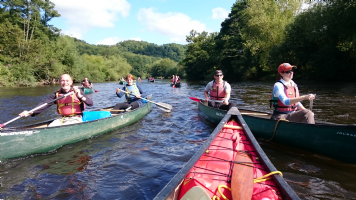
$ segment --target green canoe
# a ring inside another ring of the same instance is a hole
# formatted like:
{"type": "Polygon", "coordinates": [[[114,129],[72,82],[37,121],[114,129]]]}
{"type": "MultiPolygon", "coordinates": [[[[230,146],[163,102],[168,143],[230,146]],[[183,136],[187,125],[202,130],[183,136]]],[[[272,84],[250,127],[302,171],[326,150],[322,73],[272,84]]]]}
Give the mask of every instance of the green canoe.
{"type": "Polygon", "coordinates": [[[88,88],[82,87],[84,88],[81,88],[85,94],[89,94],[94,92],[94,89],[92,88],[88,88]]]}
{"type": "MultiPolygon", "coordinates": [[[[300,149],[320,154],[345,162],[352,163],[356,163],[356,151],[356,125],[320,124],[308,124],[282,121],[270,120],[271,114],[249,110],[239,109],[249,127],[256,138],[260,138],[278,143],[286,146],[300,149]]],[[[203,117],[212,122],[217,123],[225,116],[226,111],[213,108],[207,106],[202,103],[198,103],[198,108],[199,112],[203,117]]]]}
{"type": "Polygon", "coordinates": [[[126,81],[120,81],[119,84],[122,85],[126,85],[126,81]]]}
{"type": "Polygon", "coordinates": [[[136,109],[118,113],[118,112],[111,110],[113,108],[98,109],[114,112],[111,117],[76,124],[53,127],[46,127],[52,120],[49,121],[22,127],[4,128],[0,130],[0,160],[19,157],[33,154],[49,152],[62,146],[82,140],[117,129],[127,126],[139,120],[149,113],[152,107],[152,103],[148,102],[141,107],[136,109]]]}

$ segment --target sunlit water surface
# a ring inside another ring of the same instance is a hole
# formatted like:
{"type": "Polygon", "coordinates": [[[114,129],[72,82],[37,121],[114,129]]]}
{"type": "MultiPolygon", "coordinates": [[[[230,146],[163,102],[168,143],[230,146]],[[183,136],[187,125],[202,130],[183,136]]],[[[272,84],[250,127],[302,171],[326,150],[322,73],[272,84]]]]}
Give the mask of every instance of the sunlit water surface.
{"type": "MultiPolygon", "coordinates": [[[[154,101],[167,103],[173,106],[172,113],[164,113],[158,107],[154,106],[151,112],[141,120],[128,127],[73,144],[65,146],[47,154],[24,157],[0,163],[0,199],[136,199],[152,199],[192,156],[214,129],[215,125],[206,121],[198,115],[196,103],[189,99],[190,96],[203,97],[204,82],[187,83],[183,81],[181,88],[170,88],[168,80],[157,80],[155,84],[144,81],[139,83],[147,94],[153,94],[154,101]]],[[[283,172],[284,177],[301,199],[356,199],[356,165],[339,162],[320,155],[289,148],[285,146],[263,141],[258,141],[277,169],[283,172]]],[[[314,101],[313,108],[317,122],[345,124],[356,124],[356,87],[351,83],[329,83],[298,81],[301,94],[316,93],[318,97],[314,101]]],[[[16,117],[22,110],[34,108],[37,104],[45,99],[60,86],[51,86],[20,88],[0,88],[0,124],[16,117]]],[[[244,82],[232,84],[232,99],[241,108],[270,112],[268,101],[273,83],[274,82],[244,82]]],[[[120,86],[113,82],[93,84],[98,92],[89,95],[94,101],[94,106],[88,110],[110,106],[123,101],[115,96],[115,89],[120,86]]],[[[56,117],[55,105],[37,117],[20,119],[7,126],[14,126],[28,124],[56,117]]],[[[304,101],[304,105],[308,108],[309,104],[304,101]]],[[[350,154],[356,152],[344,152],[350,154]]]]}

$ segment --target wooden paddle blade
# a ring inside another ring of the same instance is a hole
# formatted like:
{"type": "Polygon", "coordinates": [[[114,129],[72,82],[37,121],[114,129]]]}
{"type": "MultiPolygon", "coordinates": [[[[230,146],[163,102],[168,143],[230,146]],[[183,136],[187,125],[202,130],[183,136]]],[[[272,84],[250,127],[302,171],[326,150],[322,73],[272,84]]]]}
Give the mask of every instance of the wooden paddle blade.
{"type": "Polygon", "coordinates": [[[235,200],[251,200],[252,197],[254,180],[253,175],[253,163],[249,155],[245,153],[238,153],[235,158],[235,161],[232,173],[231,189],[232,193],[232,199],[235,200]]]}
{"type": "Polygon", "coordinates": [[[194,97],[189,97],[190,99],[197,102],[201,102],[201,99],[194,97]]]}

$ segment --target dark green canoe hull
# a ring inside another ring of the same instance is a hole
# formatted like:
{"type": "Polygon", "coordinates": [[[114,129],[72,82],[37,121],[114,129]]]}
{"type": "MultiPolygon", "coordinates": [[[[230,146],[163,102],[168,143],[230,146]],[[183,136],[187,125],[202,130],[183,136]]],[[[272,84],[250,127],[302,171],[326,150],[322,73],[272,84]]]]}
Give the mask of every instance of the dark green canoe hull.
{"type": "MultiPolygon", "coordinates": [[[[19,157],[33,154],[49,152],[64,145],[72,143],[114,130],[127,126],[139,120],[149,113],[153,105],[149,102],[137,109],[106,118],[92,121],[69,125],[44,128],[27,128],[23,127],[15,128],[5,128],[0,131],[0,160],[19,157]]],[[[36,124],[32,125],[36,127],[36,124]]]]}
{"type": "MultiPolygon", "coordinates": [[[[320,154],[345,162],[352,163],[356,163],[356,126],[352,125],[319,124],[308,124],[282,121],[278,123],[277,128],[276,127],[277,121],[256,116],[247,115],[241,114],[250,128],[255,137],[273,141],[274,142],[290,147],[292,147],[320,154]]],[[[217,123],[222,119],[226,111],[221,110],[209,107],[198,102],[198,108],[199,112],[203,117],[212,122],[217,123]]],[[[241,113],[248,110],[239,109],[241,113]]]]}

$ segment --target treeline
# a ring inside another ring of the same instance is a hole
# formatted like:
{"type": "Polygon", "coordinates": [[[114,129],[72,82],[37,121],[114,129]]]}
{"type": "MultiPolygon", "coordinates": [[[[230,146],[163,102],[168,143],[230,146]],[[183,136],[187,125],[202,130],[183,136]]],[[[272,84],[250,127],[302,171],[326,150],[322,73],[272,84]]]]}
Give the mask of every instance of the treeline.
{"type": "Polygon", "coordinates": [[[228,18],[222,23],[220,32],[212,33],[192,31],[187,37],[188,45],[186,56],[182,63],[189,79],[211,79],[213,70],[222,69],[226,78],[232,81],[243,80],[251,80],[274,79],[276,75],[279,64],[287,62],[297,66],[295,77],[300,79],[321,80],[354,80],[352,74],[356,74],[356,17],[356,2],[347,0],[306,1],[310,3],[308,10],[302,10],[302,1],[278,0],[269,1],[251,0],[237,0],[233,6],[228,18]]]}
{"type": "Polygon", "coordinates": [[[123,52],[127,51],[132,53],[144,55],[157,57],[164,58],[168,58],[177,62],[178,62],[185,58],[185,52],[187,47],[185,45],[181,45],[173,43],[169,44],[165,44],[160,46],[155,44],[142,41],[141,41],[128,40],[128,41],[119,42],[116,46],[123,52]]]}
{"type": "Polygon", "coordinates": [[[111,46],[107,45],[95,45],[89,44],[82,40],[74,39],[78,50],[81,55],[98,55],[106,57],[116,55],[118,55],[126,59],[126,60],[132,67],[130,73],[137,77],[145,78],[150,76],[159,77],[170,77],[174,74],[180,74],[180,76],[184,78],[186,74],[183,68],[177,61],[180,61],[184,58],[186,46],[177,44],[167,44],[160,46],[150,43],[142,41],[136,41],[130,40],[121,42],[111,46]],[[148,52],[152,49],[152,53],[148,52]],[[135,49],[141,49],[136,51],[135,49]]]}
{"type": "Polygon", "coordinates": [[[73,77],[75,82],[81,81],[84,77],[88,77],[92,82],[116,81],[121,77],[125,76],[129,73],[144,78],[147,76],[162,76],[166,77],[171,76],[172,67],[177,74],[179,70],[183,70],[176,61],[184,58],[185,50],[183,45],[170,44],[159,46],[145,42],[131,42],[133,41],[122,42],[123,45],[90,45],[83,41],[67,36],[61,35],[59,29],[48,24],[51,19],[61,15],[54,8],[54,4],[47,0],[41,0],[33,1],[21,0],[17,1],[11,0],[2,0],[0,3],[0,86],[28,86],[38,84],[49,84],[56,83],[60,75],[64,73],[68,73],[73,77]],[[140,54],[135,54],[130,46],[132,44],[142,47],[146,50],[139,50],[140,54]],[[156,70],[160,65],[166,65],[163,70],[156,70]],[[148,53],[149,49],[154,49],[153,53],[148,53]]]}

